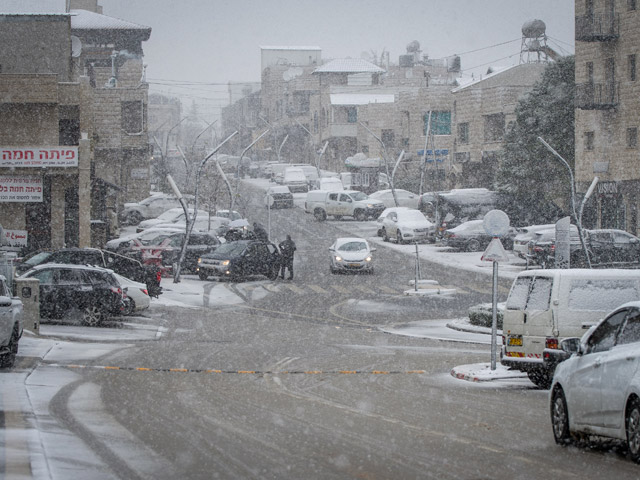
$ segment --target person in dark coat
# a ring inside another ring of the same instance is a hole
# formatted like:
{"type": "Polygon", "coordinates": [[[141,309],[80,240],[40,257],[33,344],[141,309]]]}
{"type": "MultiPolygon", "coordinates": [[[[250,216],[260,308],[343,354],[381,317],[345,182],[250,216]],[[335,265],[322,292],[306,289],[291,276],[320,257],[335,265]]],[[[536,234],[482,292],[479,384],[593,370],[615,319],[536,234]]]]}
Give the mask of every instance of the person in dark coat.
{"type": "Polygon", "coordinates": [[[266,231],[262,225],[254,221],[253,226],[253,235],[254,233],[256,239],[264,242],[268,242],[268,235],[266,231]]]}
{"type": "Polygon", "coordinates": [[[278,245],[280,250],[281,256],[281,262],[280,277],[284,280],[285,269],[289,269],[289,280],[293,280],[293,265],[294,253],[296,249],[296,246],[290,235],[287,235],[286,239],[278,245]]]}

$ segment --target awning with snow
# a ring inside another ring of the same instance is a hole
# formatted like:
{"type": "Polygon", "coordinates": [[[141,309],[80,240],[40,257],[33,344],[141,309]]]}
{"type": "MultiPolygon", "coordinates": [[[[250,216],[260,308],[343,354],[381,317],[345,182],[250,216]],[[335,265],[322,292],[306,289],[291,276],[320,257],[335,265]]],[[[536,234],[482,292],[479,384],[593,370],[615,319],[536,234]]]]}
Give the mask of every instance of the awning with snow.
{"type": "Polygon", "coordinates": [[[395,99],[395,94],[330,94],[330,101],[331,105],[364,105],[376,103],[394,103],[395,99]]]}

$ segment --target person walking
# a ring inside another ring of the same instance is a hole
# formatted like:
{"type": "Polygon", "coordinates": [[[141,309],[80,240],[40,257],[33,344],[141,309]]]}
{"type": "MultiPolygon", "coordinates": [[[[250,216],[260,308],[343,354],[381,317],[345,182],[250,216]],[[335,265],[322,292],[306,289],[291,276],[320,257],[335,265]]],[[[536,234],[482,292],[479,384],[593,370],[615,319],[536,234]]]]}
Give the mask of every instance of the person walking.
{"type": "Polygon", "coordinates": [[[284,279],[286,269],[290,270],[289,271],[289,280],[293,280],[293,265],[294,253],[296,249],[295,242],[292,240],[290,235],[287,235],[285,240],[278,245],[281,253],[281,262],[280,277],[284,279]]]}

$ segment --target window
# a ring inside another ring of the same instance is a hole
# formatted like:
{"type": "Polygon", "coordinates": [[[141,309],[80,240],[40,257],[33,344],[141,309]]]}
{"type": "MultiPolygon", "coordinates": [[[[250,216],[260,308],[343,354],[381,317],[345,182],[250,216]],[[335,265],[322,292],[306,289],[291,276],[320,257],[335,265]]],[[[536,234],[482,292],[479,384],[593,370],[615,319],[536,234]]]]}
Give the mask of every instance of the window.
{"type": "MultiPolygon", "coordinates": [[[[451,135],[451,111],[432,111],[431,114],[431,132],[435,135],[451,135]]],[[[423,116],[424,121],[423,134],[426,135],[427,129],[429,122],[429,115],[428,113],[423,116]]]]}
{"type": "Polygon", "coordinates": [[[590,151],[594,150],[594,133],[595,132],[591,131],[589,132],[585,132],[584,135],[584,139],[585,145],[584,149],[588,151],[590,151]]]}
{"type": "Polygon", "coordinates": [[[505,115],[501,113],[484,116],[484,140],[487,142],[494,142],[503,140],[505,131],[505,115]]]}
{"type": "Polygon", "coordinates": [[[386,147],[391,147],[395,146],[395,135],[394,130],[390,129],[382,129],[381,134],[381,139],[383,143],[384,143],[386,147]]]}
{"type": "Polygon", "coordinates": [[[348,107],[347,110],[347,119],[348,123],[357,123],[357,108],[355,107],[348,107]]]}
{"type": "Polygon", "coordinates": [[[622,331],[619,335],[617,343],[619,345],[633,343],[640,341],[640,312],[634,309],[630,312],[622,331]]]}
{"type": "Polygon", "coordinates": [[[608,350],[613,347],[616,335],[624,319],[628,312],[627,310],[622,310],[612,315],[596,328],[587,341],[587,353],[603,352],[608,350]]]}
{"type": "Polygon", "coordinates": [[[143,130],[143,103],[140,101],[127,101],[121,103],[122,128],[126,133],[133,134],[140,134],[143,130]]]}
{"type": "Polygon", "coordinates": [[[637,127],[629,127],[631,128],[627,128],[627,147],[630,148],[637,148],[638,144],[638,131],[637,127]]]}
{"type": "Polygon", "coordinates": [[[332,193],[328,195],[329,200],[336,201],[338,200],[338,194],[336,193],[332,193]]]}
{"type": "Polygon", "coordinates": [[[465,144],[469,143],[469,123],[465,122],[458,125],[458,138],[460,143],[465,144]]]}
{"type": "Polygon", "coordinates": [[[636,79],[636,54],[632,54],[628,56],[628,77],[629,81],[635,81],[636,79]]]}
{"type": "Polygon", "coordinates": [[[630,11],[635,11],[636,9],[636,0],[627,0],[627,4],[629,12],[630,11]]]}
{"type": "Polygon", "coordinates": [[[517,279],[511,290],[507,301],[506,308],[510,310],[548,310],[551,295],[552,283],[552,279],[542,277],[532,278],[522,277],[517,279]]]}

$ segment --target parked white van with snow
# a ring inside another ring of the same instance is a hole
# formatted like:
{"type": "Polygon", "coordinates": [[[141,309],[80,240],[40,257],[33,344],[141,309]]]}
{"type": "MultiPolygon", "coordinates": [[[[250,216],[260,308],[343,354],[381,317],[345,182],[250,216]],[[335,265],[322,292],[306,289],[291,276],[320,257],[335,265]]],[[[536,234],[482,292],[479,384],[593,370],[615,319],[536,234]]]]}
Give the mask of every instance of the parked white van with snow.
{"type": "Polygon", "coordinates": [[[337,177],[322,177],[317,179],[315,183],[316,189],[328,191],[342,191],[345,189],[341,180],[337,177]]]}
{"type": "Polygon", "coordinates": [[[289,167],[284,170],[283,180],[282,185],[289,187],[289,190],[293,193],[297,192],[301,192],[305,193],[309,190],[306,176],[302,168],[296,167],[289,167]]]}
{"type": "Polygon", "coordinates": [[[592,326],[614,309],[627,302],[640,300],[640,271],[619,269],[549,269],[545,270],[532,270],[521,272],[513,282],[503,313],[503,329],[501,359],[503,365],[525,372],[536,385],[545,388],[550,386],[556,364],[544,362],[544,355],[552,355],[554,350],[558,350],[562,339],[570,337],[580,337],[592,326]]]}

